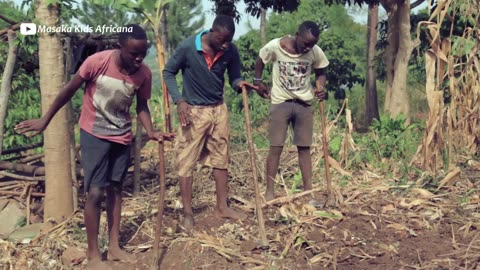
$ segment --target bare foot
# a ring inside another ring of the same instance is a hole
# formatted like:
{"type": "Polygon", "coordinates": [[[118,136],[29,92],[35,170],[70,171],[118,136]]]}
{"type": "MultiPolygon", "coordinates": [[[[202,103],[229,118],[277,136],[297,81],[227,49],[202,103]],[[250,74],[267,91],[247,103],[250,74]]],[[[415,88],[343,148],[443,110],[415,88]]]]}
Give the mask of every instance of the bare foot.
{"type": "Polygon", "coordinates": [[[182,223],[183,229],[187,232],[188,232],[192,231],[194,224],[194,222],[193,215],[186,214],[185,216],[184,214],[183,225],[182,223]]]}
{"type": "Polygon", "coordinates": [[[273,192],[266,191],[265,195],[265,199],[267,202],[273,200],[274,198],[274,192],[272,191],[273,192]]]}
{"type": "Polygon", "coordinates": [[[128,253],[124,251],[117,247],[118,248],[109,248],[107,255],[107,259],[111,261],[118,261],[130,263],[135,263],[137,260],[135,255],[128,253]]]}
{"type": "Polygon", "coordinates": [[[236,211],[230,208],[221,209],[215,208],[215,216],[218,218],[229,218],[233,219],[242,220],[246,219],[247,215],[245,213],[236,211]]]}
{"type": "Polygon", "coordinates": [[[110,270],[111,268],[107,263],[103,261],[99,258],[94,258],[96,259],[89,259],[87,263],[86,268],[88,270],[110,270]]]}

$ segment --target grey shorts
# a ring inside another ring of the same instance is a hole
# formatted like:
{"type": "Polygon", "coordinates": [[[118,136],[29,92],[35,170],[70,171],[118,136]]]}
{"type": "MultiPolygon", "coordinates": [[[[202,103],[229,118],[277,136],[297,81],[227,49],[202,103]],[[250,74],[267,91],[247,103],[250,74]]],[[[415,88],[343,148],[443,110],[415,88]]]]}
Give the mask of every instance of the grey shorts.
{"type": "Polygon", "coordinates": [[[313,128],[313,110],[312,106],[303,102],[295,100],[289,100],[279,104],[272,104],[270,108],[269,131],[269,136],[270,146],[283,146],[286,138],[288,126],[291,124],[294,133],[293,144],[299,146],[309,146],[312,144],[313,128]]]}
{"type": "Polygon", "coordinates": [[[83,130],[80,130],[81,161],[84,172],[84,190],[86,194],[91,187],[104,188],[114,183],[122,183],[126,175],[130,160],[131,146],[121,144],[98,138],[90,134],[83,130]]]}

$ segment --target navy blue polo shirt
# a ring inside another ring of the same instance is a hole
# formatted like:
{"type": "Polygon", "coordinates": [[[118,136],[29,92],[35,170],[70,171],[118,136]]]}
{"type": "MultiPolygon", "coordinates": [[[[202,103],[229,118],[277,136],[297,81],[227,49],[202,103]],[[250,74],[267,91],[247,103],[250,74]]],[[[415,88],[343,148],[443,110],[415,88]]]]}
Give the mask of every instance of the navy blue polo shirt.
{"type": "Polygon", "coordinates": [[[233,89],[238,90],[237,83],[242,80],[240,72],[241,70],[241,62],[237,48],[233,43],[229,44],[228,48],[216,55],[214,59],[210,59],[208,55],[202,51],[201,37],[209,31],[207,30],[195,35],[191,36],[182,42],[168,61],[163,72],[163,76],[169,92],[175,103],[181,98],[191,105],[211,105],[223,102],[225,81],[224,76],[226,70],[228,73],[229,81],[233,89]],[[183,87],[181,94],[176,80],[176,76],[180,70],[182,71],[183,87]]]}

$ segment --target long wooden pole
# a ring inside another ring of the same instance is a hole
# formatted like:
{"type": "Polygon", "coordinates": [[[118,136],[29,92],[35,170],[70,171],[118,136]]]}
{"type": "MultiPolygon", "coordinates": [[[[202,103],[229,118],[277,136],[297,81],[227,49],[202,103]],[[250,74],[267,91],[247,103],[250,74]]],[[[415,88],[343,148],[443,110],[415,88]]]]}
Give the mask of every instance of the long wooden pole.
{"type": "MultiPolygon", "coordinates": [[[[157,269],[160,270],[160,262],[159,245],[162,228],[163,215],[164,209],[165,194],[166,190],[165,169],[165,165],[164,140],[159,141],[159,166],[160,188],[160,194],[159,199],[154,244],[153,250],[154,254],[153,264],[151,268],[153,270],[157,269]]],[[[165,82],[163,78],[163,70],[165,66],[165,53],[163,45],[160,39],[157,34],[156,39],[157,43],[156,43],[159,55],[158,55],[157,59],[159,63],[160,70],[160,74],[162,77],[162,90],[163,94],[164,116],[165,122],[164,125],[164,132],[171,133],[171,125],[170,108],[167,88],[165,82]]]]}
{"type": "Polygon", "coordinates": [[[242,86],[242,93],[244,109],[245,120],[246,124],[247,138],[248,143],[249,153],[253,177],[254,178],[255,194],[256,214],[258,219],[260,238],[260,243],[262,247],[268,247],[268,241],[266,235],[262,206],[260,199],[260,193],[258,183],[258,177],[256,163],[256,154],[254,150],[253,140],[251,128],[249,110],[249,106],[247,92],[246,88],[242,86]]]}
{"type": "Polygon", "coordinates": [[[153,251],[154,253],[154,258],[152,268],[152,270],[156,269],[160,269],[159,260],[160,256],[159,255],[159,245],[162,228],[163,217],[165,196],[166,189],[165,178],[165,168],[164,145],[164,140],[158,142],[159,166],[160,190],[160,194],[158,204],[158,209],[156,221],[156,227],[154,243],[153,251]]]}
{"type": "Polygon", "coordinates": [[[322,127],[322,137],[323,149],[325,164],[325,170],[326,176],[327,188],[328,196],[330,197],[332,192],[331,185],[331,181],[329,169],[329,160],[328,147],[327,130],[325,116],[324,101],[320,101],[320,112],[322,127]]]}

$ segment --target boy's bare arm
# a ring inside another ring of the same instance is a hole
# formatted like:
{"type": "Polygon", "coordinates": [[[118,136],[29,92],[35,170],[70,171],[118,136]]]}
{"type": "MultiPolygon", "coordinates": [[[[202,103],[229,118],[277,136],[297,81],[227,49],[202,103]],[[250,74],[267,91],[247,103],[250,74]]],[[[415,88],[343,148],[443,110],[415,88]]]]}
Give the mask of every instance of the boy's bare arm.
{"type": "Polygon", "coordinates": [[[33,133],[27,136],[34,136],[44,131],[54,116],[72,97],[75,93],[82,85],[84,83],[84,79],[77,73],[64,87],[58,94],[46,113],[39,119],[34,119],[23,121],[15,126],[15,130],[20,134],[24,134],[27,132],[33,131],[33,133]]]}

